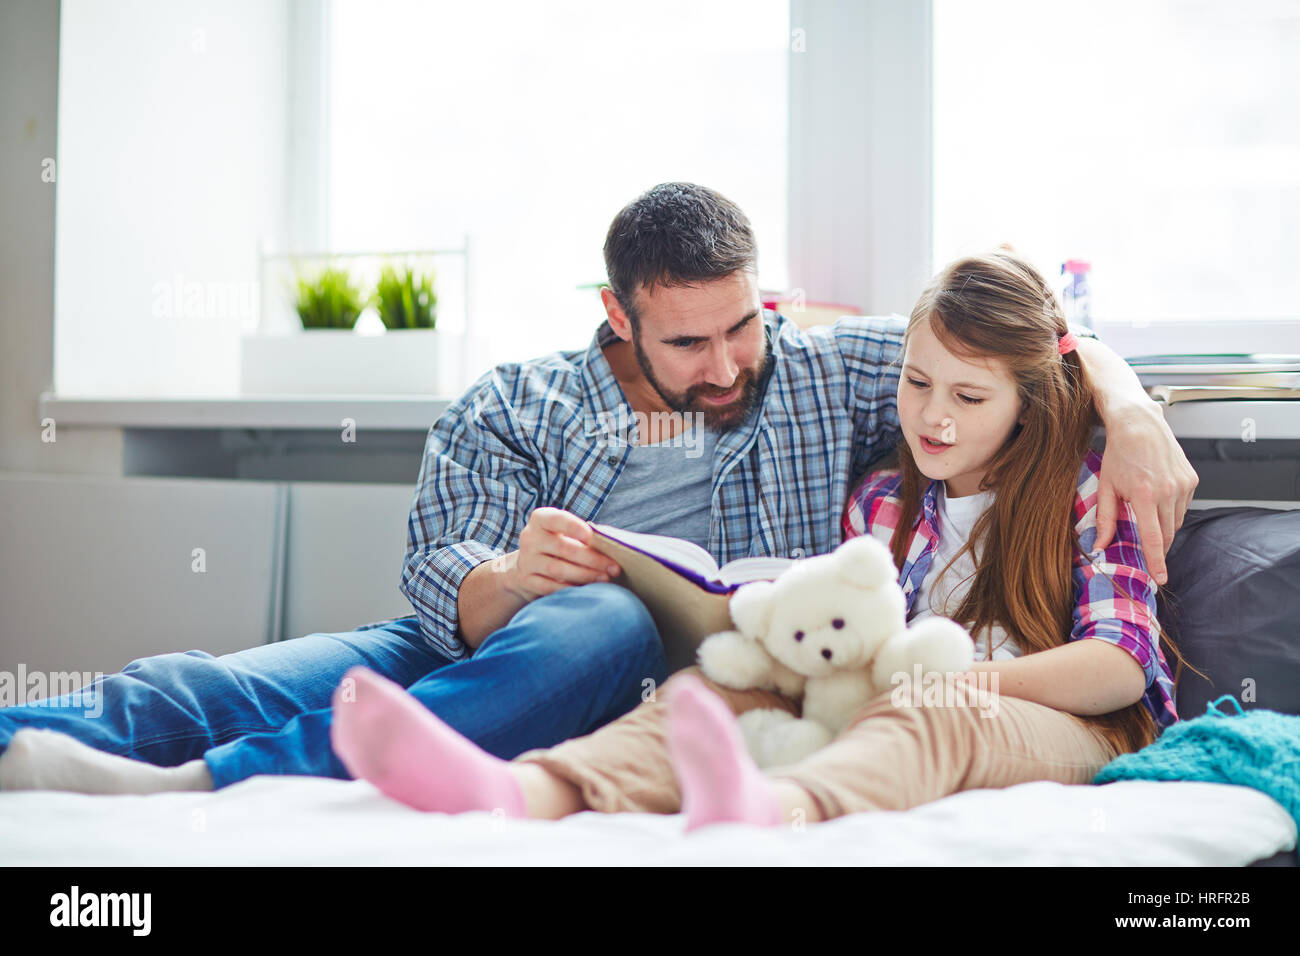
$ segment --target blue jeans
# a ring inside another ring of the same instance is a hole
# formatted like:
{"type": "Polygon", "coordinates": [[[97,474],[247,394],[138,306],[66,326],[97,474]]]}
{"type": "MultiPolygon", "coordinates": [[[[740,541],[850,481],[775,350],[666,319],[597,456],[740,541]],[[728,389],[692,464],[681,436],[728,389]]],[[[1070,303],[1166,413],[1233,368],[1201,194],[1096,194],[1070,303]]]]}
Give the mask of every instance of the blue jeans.
{"type": "Polygon", "coordinates": [[[70,695],[48,702],[0,708],[0,751],[22,727],[42,727],[65,733],[103,751],[170,767],[202,756],[218,789],[256,774],[288,774],[351,778],[332,750],[329,734],[332,694],[349,667],[363,665],[400,684],[446,723],[490,753],[505,759],[591,732],[639,705],[645,688],[661,684],[668,676],[662,643],[647,609],[632,593],[614,584],[595,583],[565,589],[530,602],[465,660],[453,663],[423,642],[414,616],[375,624],[349,632],[319,633],[217,657],[195,650],[140,659],[103,679],[97,706],[69,705],[70,695]]]}

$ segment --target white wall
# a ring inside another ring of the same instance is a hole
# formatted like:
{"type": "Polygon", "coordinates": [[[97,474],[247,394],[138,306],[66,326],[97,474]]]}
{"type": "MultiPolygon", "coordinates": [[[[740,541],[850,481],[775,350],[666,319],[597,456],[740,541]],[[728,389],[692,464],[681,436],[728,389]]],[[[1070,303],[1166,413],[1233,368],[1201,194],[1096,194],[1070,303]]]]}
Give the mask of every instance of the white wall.
{"type": "Polygon", "coordinates": [[[63,395],[229,395],[237,393],[239,330],[255,320],[259,238],[282,245],[286,234],[288,148],[290,140],[288,33],[290,28],[289,0],[228,0],[224,3],[66,0],[62,4],[55,310],[55,389],[63,395]]]}
{"type": "MultiPolygon", "coordinates": [[[[286,488],[278,483],[149,478],[128,479],[11,472],[0,476],[0,526],[5,529],[0,555],[0,670],[115,672],[137,657],[195,649],[218,655],[262,644],[279,632],[286,488]]],[[[339,579],[321,583],[338,589],[346,572],[339,567],[339,579]]],[[[394,572],[389,587],[395,593],[401,574],[394,572]]]]}
{"type": "Polygon", "coordinates": [[[399,589],[413,489],[406,485],[61,476],[12,472],[0,477],[0,670],[116,671],[137,657],[196,649],[216,655],[311,633],[346,631],[368,623],[413,613],[399,589]],[[78,543],[70,560],[69,542],[78,543]]]}
{"type": "Polygon", "coordinates": [[[311,633],[348,630],[378,620],[409,615],[414,611],[400,589],[414,488],[405,484],[311,482],[288,482],[288,510],[285,546],[283,604],[280,638],[287,639],[311,633]]]}

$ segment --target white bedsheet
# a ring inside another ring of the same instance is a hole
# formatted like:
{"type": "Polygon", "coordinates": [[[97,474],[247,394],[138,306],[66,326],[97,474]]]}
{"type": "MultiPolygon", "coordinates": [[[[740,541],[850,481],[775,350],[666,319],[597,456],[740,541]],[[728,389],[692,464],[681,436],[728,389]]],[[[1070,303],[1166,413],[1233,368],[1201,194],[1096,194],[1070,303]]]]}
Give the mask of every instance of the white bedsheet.
{"type": "Polygon", "coordinates": [[[174,793],[145,796],[91,796],[53,792],[0,793],[0,865],[500,865],[880,864],[885,865],[1244,865],[1297,845],[1296,824],[1277,801],[1251,788],[1206,783],[1122,782],[1098,787],[1036,782],[1001,790],[972,790],[905,812],[859,814],[801,829],[725,825],[683,835],[683,816],[582,813],[557,822],[506,820],[483,812],[452,816],[416,812],[385,798],[368,783],[317,778],[258,776],[213,793],[174,793]]]}

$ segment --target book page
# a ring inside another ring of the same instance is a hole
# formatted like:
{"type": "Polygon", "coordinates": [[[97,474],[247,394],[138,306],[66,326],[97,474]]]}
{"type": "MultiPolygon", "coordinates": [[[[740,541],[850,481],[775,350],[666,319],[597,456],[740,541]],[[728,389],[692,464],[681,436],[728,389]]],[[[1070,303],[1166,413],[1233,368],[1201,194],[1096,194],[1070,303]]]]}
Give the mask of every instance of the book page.
{"type": "Polygon", "coordinates": [[[795,563],[794,559],[775,557],[753,557],[734,560],[725,564],[718,574],[719,580],[728,585],[732,585],[764,580],[773,580],[795,563]]]}
{"type": "Polygon", "coordinates": [[[715,561],[709,552],[692,542],[668,536],[632,532],[606,525],[590,523],[592,528],[617,541],[655,556],[666,559],[696,572],[708,581],[718,578],[719,570],[715,561]]]}

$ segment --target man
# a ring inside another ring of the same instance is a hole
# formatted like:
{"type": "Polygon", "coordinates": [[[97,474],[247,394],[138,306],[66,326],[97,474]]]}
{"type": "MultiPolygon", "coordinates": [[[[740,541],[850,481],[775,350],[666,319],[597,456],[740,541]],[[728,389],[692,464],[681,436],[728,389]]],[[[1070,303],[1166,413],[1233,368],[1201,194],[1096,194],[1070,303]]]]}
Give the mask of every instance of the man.
{"type": "MultiPolygon", "coordinates": [[[[142,659],[103,681],[103,717],[85,720],[61,705],[0,709],[0,790],[38,787],[98,793],[219,788],[262,772],[348,777],[330,745],[331,694],[348,668],[359,663],[399,683],[453,728],[502,759],[590,732],[626,712],[668,676],[661,643],[644,605],[611,581],[620,568],[593,548],[588,520],[694,540],[722,563],[741,556],[823,554],[839,544],[841,511],[854,479],[891,450],[899,435],[895,396],[904,319],[852,319],[806,332],[760,306],[753,235],[744,213],[723,197],[701,186],[673,182],[652,188],[617,214],[604,245],[610,287],[601,293],[607,317],[587,349],[496,367],[449,407],[430,431],[409,524],[410,541],[401,586],[416,614],[338,634],[317,634],[215,658],[197,651],[142,659]]],[[[1193,494],[1197,479],[1156,407],[1125,363],[1094,338],[1079,345],[1109,437],[1102,473],[1100,548],[1108,542],[1120,496],[1134,505],[1149,565],[1163,583],[1163,556],[1193,494]]]]}

